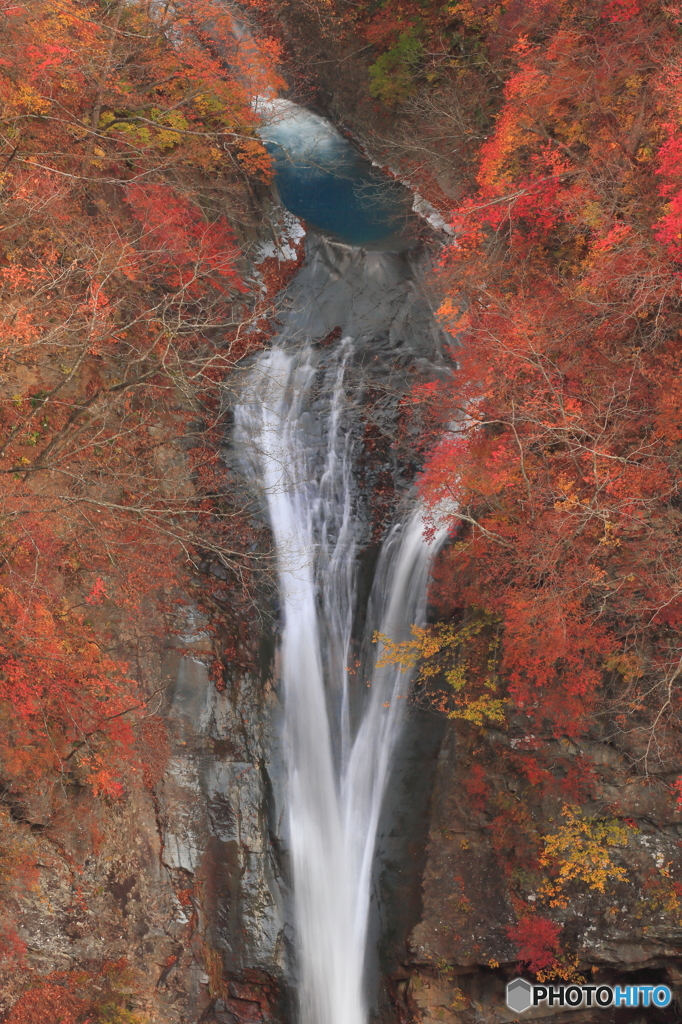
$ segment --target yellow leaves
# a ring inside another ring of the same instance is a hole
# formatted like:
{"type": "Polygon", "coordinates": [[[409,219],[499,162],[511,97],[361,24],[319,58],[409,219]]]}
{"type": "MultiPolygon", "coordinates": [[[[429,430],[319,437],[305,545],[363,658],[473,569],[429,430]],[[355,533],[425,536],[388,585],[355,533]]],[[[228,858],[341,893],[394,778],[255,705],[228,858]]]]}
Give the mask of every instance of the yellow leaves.
{"type": "MultiPolygon", "coordinates": [[[[131,116],[129,120],[116,115],[110,111],[106,111],[100,116],[99,127],[105,132],[111,125],[112,133],[122,134],[133,144],[143,148],[170,149],[178,145],[183,139],[183,133],[190,130],[190,125],[186,117],[179,110],[165,111],[155,107],[150,109],[142,116],[153,124],[147,124],[131,116]]],[[[95,149],[95,155],[99,150],[95,149]]],[[[99,152],[103,156],[103,151],[99,152]]]]}
{"type": "Polygon", "coordinates": [[[398,665],[402,671],[408,671],[420,663],[419,680],[423,682],[440,674],[457,695],[454,709],[448,710],[448,717],[481,726],[486,720],[503,724],[508,699],[495,696],[498,686],[496,667],[498,640],[496,636],[489,637],[485,632],[496,621],[491,615],[478,611],[476,619],[463,625],[443,624],[426,627],[411,626],[413,639],[399,642],[379,633],[374,634],[373,640],[383,646],[376,666],[398,665]],[[462,692],[475,685],[479,693],[474,694],[462,692]],[[469,650],[469,660],[462,657],[465,650],[469,650]]]}
{"type": "Polygon", "coordinates": [[[181,136],[176,132],[165,130],[159,130],[154,138],[154,143],[157,148],[164,149],[168,149],[173,147],[181,141],[181,136]]]}
{"type": "MultiPolygon", "coordinates": [[[[384,648],[377,663],[377,667],[383,667],[387,665],[399,665],[404,671],[415,666],[419,660],[429,660],[446,649],[460,647],[479,634],[490,621],[485,615],[473,622],[464,626],[443,624],[423,628],[415,625],[409,627],[414,639],[400,642],[395,642],[377,631],[373,637],[373,642],[381,642],[384,648]]],[[[447,674],[451,676],[456,689],[463,685],[458,682],[457,668],[447,674]]],[[[426,675],[431,675],[427,667],[426,675]]]]}
{"type": "Polygon", "coordinates": [[[479,29],[494,23],[504,10],[504,4],[481,4],[471,0],[457,0],[447,6],[450,17],[459,19],[467,26],[479,29]]]}
{"type": "MultiPolygon", "coordinates": [[[[560,474],[557,479],[556,486],[561,495],[554,503],[555,510],[560,511],[583,511],[585,505],[589,504],[589,498],[580,499],[575,492],[576,488],[576,482],[564,474],[560,474]]],[[[551,452],[547,451],[546,456],[551,459],[551,452]]],[[[551,422],[547,422],[545,426],[552,427],[551,422]]],[[[566,416],[567,421],[575,417],[566,416]]]]}
{"type": "Polygon", "coordinates": [[[494,698],[486,694],[476,699],[463,698],[457,701],[457,707],[447,714],[450,719],[468,721],[480,727],[485,724],[486,720],[500,724],[504,724],[506,716],[506,708],[509,702],[506,698],[494,698]]]}
{"type": "Polygon", "coordinates": [[[223,104],[217,96],[210,92],[206,92],[199,95],[194,98],[193,103],[200,114],[207,117],[220,115],[223,111],[223,104]]]}
{"type": "Polygon", "coordinates": [[[32,86],[26,83],[22,83],[17,89],[15,95],[17,107],[22,108],[25,112],[39,114],[44,114],[48,112],[50,108],[50,102],[44,97],[32,86]]]}
{"type": "Polygon", "coordinates": [[[579,213],[582,220],[587,226],[598,230],[605,222],[605,216],[600,204],[594,200],[586,204],[579,213]]]}
{"type": "Polygon", "coordinates": [[[679,890],[679,886],[675,881],[670,870],[670,864],[657,870],[660,877],[649,883],[647,887],[647,897],[645,907],[646,911],[649,915],[652,910],[661,912],[675,919],[680,922],[682,918],[682,895],[679,890]]]}
{"type": "Polygon", "coordinates": [[[151,112],[152,119],[165,127],[157,131],[154,142],[161,149],[169,148],[178,144],[182,138],[180,132],[185,132],[189,130],[189,123],[182,113],[176,110],[175,111],[163,112],[154,107],[151,112]]]}
{"type": "Polygon", "coordinates": [[[468,666],[465,662],[445,673],[445,678],[448,683],[456,691],[462,690],[466,682],[466,673],[468,666]]]}
{"type": "Polygon", "coordinates": [[[604,533],[599,542],[600,546],[609,547],[613,547],[613,548],[621,546],[621,542],[619,538],[614,535],[615,525],[607,519],[604,523],[604,533]]]}
{"type": "Polygon", "coordinates": [[[553,962],[552,967],[544,971],[538,971],[536,975],[538,983],[544,983],[548,981],[558,979],[575,984],[584,984],[585,980],[578,967],[579,961],[578,956],[565,954],[553,962]]]}
{"type": "Polygon", "coordinates": [[[643,664],[637,656],[630,654],[615,654],[605,659],[603,666],[606,671],[618,672],[627,684],[641,677],[643,670],[643,664]]]}
{"type": "Polygon", "coordinates": [[[585,131],[585,126],[578,120],[557,118],[555,130],[558,138],[562,139],[565,143],[573,148],[582,144],[589,144],[590,138],[589,133],[585,131]]]}
{"type": "Polygon", "coordinates": [[[433,640],[429,643],[426,639],[431,633],[430,629],[426,629],[413,625],[411,631],[415,639],[410,641],[395,642],[390,638],[378,632],[373,634],[373,643],[382,643],[383,649],[377,662],[377,668],[393,665],[399,665],[402,671],[406,671],[414,667],[420,658],[429,656],[441,649],[433,640]]]}
{"type": "Polygon", "coordinates": [[[607,574],[605,570],[595,565],[591,565],[588,569],[588,581],[591,586],[602,586],[607,585],[607,574]]]}
{"type": "Polygon", "coordinates": [[[566,890],[572,883],[603,893],[608,882],[627,881],[626,869],[613,863],[611,848],[628,846],[629,830],[614,819],[584,818],[580,809],[566,804],[561,813],[566,820],[554,834],[545,837],[545,848],[539,859],[540,866],[551,866],[558,870],[554,882],[546,881],[541,889],[541,895],[549,898],[550,906],[566,906],[568,901],[566,890]]]}

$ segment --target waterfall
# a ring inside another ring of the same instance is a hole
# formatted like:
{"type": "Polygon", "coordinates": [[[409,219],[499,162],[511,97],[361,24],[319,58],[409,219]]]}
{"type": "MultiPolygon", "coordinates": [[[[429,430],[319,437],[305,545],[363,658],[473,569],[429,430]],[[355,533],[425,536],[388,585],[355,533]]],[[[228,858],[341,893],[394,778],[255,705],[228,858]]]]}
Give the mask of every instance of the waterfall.
{"type": "MultiPolygon", "coordinates": [[[[351,278],[327,273],[327,302],[318,286],[314,303],[296,303],[289,324],[271,350],[262,353],[250,370],[235,410],[235,444],[247,473],[265,499],[275,545],[282,616],[280,674],[283,693],[289,841],[291,854],[300,1024],[363,1024],[367,1017],[365,967],[372,864],[381,805],[405,705],[410,678],[394,666],[376,668],[376,649],[370,640],[375,629],[398,640],[408,637],[411,623],[424,623],[429,565],[439,540],[427,544],[419,511],[412,511],[390,530],[383,543],[371,593],[365,631],[362,675],[350,674],[352,628],[356,609],[357,485],[353,474],[361,441],[354,427],[358,417],[347,378],[363,331],[372,330],[373,301],[359,311],[355,324],[330,351],[311,345],[311,324],[304,312],[329,308],[335,289],[351,278]]],[[[393,256],[386,255],[365,278],[385,293],[377,268],[386,276],[393,256]]],[[[400,303],[394,300],[391,317],[400,321],[400,303]]]]}

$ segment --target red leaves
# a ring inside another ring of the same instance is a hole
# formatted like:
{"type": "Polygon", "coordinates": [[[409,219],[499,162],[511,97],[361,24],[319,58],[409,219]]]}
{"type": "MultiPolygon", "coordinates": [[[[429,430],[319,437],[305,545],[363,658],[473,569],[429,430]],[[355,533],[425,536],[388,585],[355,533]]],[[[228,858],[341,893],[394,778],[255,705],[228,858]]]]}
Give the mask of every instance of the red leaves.
{"type": "Polygon", "coordinates": [[[139,1019],[125,1008],[134,982],[125,957],[115,962],[103,962],[99,969],[79,969],[71,971],[55,971],[42,978],[36,978],[30,986],[31,975],[27,974],[25,981],[29,984],[5,1018],[8,1024],[97,1024],[102,1021],[139,1019]]]}
{"type": "Polygon", "coordinates": [[[602,13],[602,17],[607,21],[613,24],[628,22],[636,18],[641,12],[640,4],[634,0],[611,0],[605,6],[602,13]]]}
{"type": "Polygon", "coordinates": [[[670,787],[672,795],[675,797],[676,805],[676,809],[678,812],[682,811],[682,776],[679,776],[670,787]]]}
{"type": "Polygon", "coordinates": [[[24,959],[26,951],[26,946],[13,925],[0,924],[0,963],[24,966],[24,959]]]}
{"type": "MultiPolygon", "coordinates": [[[[669,123],[662,126],[668,136],[657,154],[657,167],[656,172],[660,180],[659,187],[660,195],[667,200],[664,214],[657,225],[656,238],[666,246],[669,253],[677,260],[682,259],[682,135],[676,123],[669,123]]],[[[674,102],[682,89],[682,77],[677,70],[670,74],[661,87],[662,95],[670,102],[674,102]]]]}
{"type": "Polygon", "coordinates": [[[485,810],[490,793],[490,788],[486,779],[486,772],[482,765],[473,764],[469,770],[468,774],[464,782],[464,787],[469,797],[472,809],[481,812],[485,810]]]}
{"type": "Polygon", "coordinates": [[[540,730],[579,735],[594,710],[608,666],[617,666],[631,686],[645,668],[661,679],[676,669],[675,629],[679,628],[682,549],[676,501],[682,485],[678,454],[682,405],[679,270],[669,258],[682,256],[682,136],[671,126],[658,156],[658,178],[651,173],[652,144],[660,135],[660,110],[649,100],[653,92],[672,110],[679,106],[682,78],[662,68],[679,47],[667,24],[639,14],[636,4],[618,3],[605,8],[600,28],[582,31],[578,9],[553,5],[555,27],[543,44],[507,45],[507,55],[515,64],[494,130],[481,148],[477,194],[466,199],[452,217],[459,236],[443,261],[442,280],[449,295],[441,308],[445,323],[461,341],[454,378],[421,390],[415,398],[439,423],[452,424],[429,458],[419,486],[426,501],[434,506],[446,499],[459,503],[459,542],[443,558],[437,574],[437,596],[447,610],[473,604],[497,615],[504,628],[502,670],[517,708],[540,730]],[[659,53],[660,71],[651,66],[654,41],[659,53]],[[619,19],[628,20],[628,32],[610,26],[619,19]],[[607,62],[608,79],[597,69],[607,62]]]}
{"type": "MultiPolygon", "coordinates": [[[[55,616],[43,603],[26,593],[23,597],[0,587],[0,704],[13,722],[17,747],[50,739],[51,761],[54,767],[63,767],[62,758],[70,754],[72,743],[80,744],[95,733],[100,733],[114,744],[119,754],[129,748],[132,738],[131,726],[121,716],[139,705],[130,695],[134,684],[125,675],[125,667],[102,654],[89,631],[75,614],[55,616]]],[[[113,793],[111,776],[112,762],[104,765],[101,754],[90,753],[86,771],[97,783],[99,790],[113,793]]],[[[38,759],[29,774],[40,774],[41,765],[38,759]]]]}
{"type": "MultiPolygon", "coordinates": [[[[486,342],[495,339],[494,357],[484,363],[470,357],[478,339],[470,332],[465,343],[461,375],[452,387],[452,404],[477,384],[485,396],[476,411],[488,415],[483,424],[471,422],[437,446],[420,481],[422,493],[433,503],[454,497],[474,520],[464,518],[466,543],[446,556],[440,573],[439,590],[441,601],[480,605],[500,616],[505,626],[503,669],[518,707],[540,721],[551,722],[555,732],[580,732],[601,682],[601,667],[619,646],[610,626],[622,616],[639,615],[640,601],[667,605],[660,614],[678,614],[676,604],[650,560],[660,556],[663,548],[649,531],[653,522],[665,523],[666,497],[674,489],[677,433],[666,437],[668,389],[627,360],[621,366],[584,340],[558,349],[556,338],[567,331],[559,309],[554,311],[555,330],[543,338],[540,330],[527,331],[523,345],[518,338],[519,325],[485,314],[486,342]],[[651,435],[651,411],[661,403],[661,433],[651,435]],[[630,532],[646,516],[648,542],[630,532]],[[635,579],[641,593],[636,599],[631,588],[635,579]]],[[[674,533],[667,538],[672,550],[678,550],[674,533]]]]}
{"type": "Polygon", "coordinates": [[[90,592],[85,599],[87,603],[92,605],[97,604],[101,604],[107,597],[106,588],[103,580],[99,576],[95,581],[90,592]]]}
{"type": "Polygon", "coordinates": [[[31,78],[40,79],[47,70],[64,65],[73,55],[73,48],[64,45],[45,43],[41,47],[33,46],[27,47],[27,57],[33,66],[31,78]]]}
{"type": "Polygon", "coordinates": [[[222,292],[232,288],[242,292],[247,291],[235,272],[234,264],[238,254],[234,234],[224,217],[213,223],[206,223],[198,206],[168,185],[147,184],[127,186],[125,200],[143,229],[138,244],[151,268],[174,288],[186,288],[193,298],[199,297],[208,284],[222,292]]]}
{"type": "MultiPolygon", "coordinates": [[[[109,798],[120,797],[125,770],[136,766],[132,720],[139,705],[135,684],[112,644],[133,645],[141,612],[146,633],[166,628],[160,608],[209,533],[217,549],[233,551],[244,522],[218,505],[225,488],[224,475],[210,481],[211,500],[200,491],[207,475],[196,471],[178,442],[196,412],[210,420],[212,455],[221,432],[219,385],[241,355],[261,341],[246,328],[235,235],[223,211],[241,221],[250,198],[248,177],[268,178],[269,159],[256,134],[257,117],[237,68],[250,60],[263,91],[275,86],[276,46],[237,45],[230,12],[214,0],[198,0],[190,5],[96,4],[71,0],[28,0],[21,8],[0,10],[0,126],[4,138],[2,228],[4,248],[0,253],[0,470],[3,474],[0,594],[0,760],[5,781],[59,772],[109,798]]],[[[161,733],[144,777],[158,781],[164,746],[161,733]]]]}
{"type": "Polygon", "coordinates": [[[6,1018],[7,1024],[87,1024],[86,1018],[91,1004],[61,985],[46,982],[22,995],[6,1018]]]}
{"type": "Polygon", "coordinates": [[[559,936],[561,931],[561,926],[547,918],[542,917],[536,914],[529,914],[514,925],[507,928],[508,937],[518,946],[518,961],[531,972],[536,973],[551,968],[556,962],[561,951],[559,936]]]}

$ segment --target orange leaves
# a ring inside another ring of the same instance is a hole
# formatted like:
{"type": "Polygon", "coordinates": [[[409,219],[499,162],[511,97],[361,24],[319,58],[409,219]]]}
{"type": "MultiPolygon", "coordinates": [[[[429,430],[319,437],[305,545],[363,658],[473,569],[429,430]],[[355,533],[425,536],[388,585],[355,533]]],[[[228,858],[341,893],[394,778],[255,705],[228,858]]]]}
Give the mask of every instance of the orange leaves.
{"type": "MultiPolygon", "coordinates": [[[[213,0],[157,5],[139,2],[98,4],[82,0],[29,0],[17,9],[0,8],[0,181],[3,193],[0,259],[0,455],[2,532],[0,536],[0,766],[7,785],[55,773],[110,800],[120,797],[126,771],[143,765],[134,749],[136,712],[143,704],[120,653],[137,642],[137,630],[162,631],[165,602],[205,543],[229,566],[247,531],[235,508],[219,507],[225,478],[211,479],[210,500],[200,491],[206,476],[194,471],[184,445],[188,420],[204,416],[212,446],[220,442],[220,385],[238,357],[261,342],[245,328],[244,287],[237,268],[241,255],[230,222],[252,223],[251,177],[267,180],[271,161],[256,135],[257,119],[243,72],[252,63],[250,78],[264,91],[276,87],[277,45],[239,44],[229,9],[213,0]]],[[[163,736],[155,730],[156,756],[144,764],[146,781],[156,782],[165,762],[163,736]]],[[[247,555],[239,561],[239,584],[247,579],[247,555]]],[[[234,586],[231,607],[243,592],[234,586]]]]}
{"type": "Polygon", "coordinates": [[[96,751],[80,759],[80,765],[85,771],[87,781],[96,797],[105,797],[111,800],[116,800],[123,796],[124,788],[119,776],[116,765],[112,763],[110,757],[106,757],[102,752],[96,751]]]}
{"type": "Polygon", "coordinates": [[[482,187],[498,185],[504,185],[512,176],[514,165],[514,159],[523,145],[532,141],[532,128],[526,127],[529,112],[525,107],[530,103],[537,102],[548,82],[547,76],[529,61],[507,82],[505,89],[506,102],[498,119],[494,134],[481,148],[481,159],[478,180],[482,187]]]}
{"type": "Polygon", "coordinates": [[[25,993],[14,1006],[7,1017],[8,1024],[87,1024],[86,1016],[91,1004],[61,985],[45,982],[25,993]]]}
{"type": "Polygon", "coordinates": [[[234,36],[232,17],[223,5],[207,0],[192,5],[189,14],[185,5],[168,5],[162,10],[139,3],[110,5],[107,11],[97,5],[30,1],[17,19],[0,14],[5,54],[12,59],[0,65],[0,120],[14,162],[9,172],[36,159],[41,165],[54,167],[70,183],[77,176],[127,178],[142,164],[164,172],[175,163],[225,171],[226,152],[245,153],[248,162],[258,148],[260,164],[251,166],[254,173],[269,174],[269,162],[255,135],[256,118],[240,74],[245,59],[259,93],[280,85],[274,67],[278,49],[269,41],[251,44],[251,59],[243,58],[234,36]],[[215,52],[216,47],[234,58],[232,75],[215,52]],[[46,114],[45,121],[27,121],[26,114],[46,114]]]}
{"type": "Polygon", "coordinates": [[[21,595],[2,588],[0,592],[0,715],[3,719],[3,729],[12,745],[0,745],[0,763],[8,778],[20,773],[25,781],[55,770],[64,772],[74,751],[79,750],[80,773],[97,794],[115,797],[122,793],[121,775],[122,765],[129,756],[133,737],[127,714],[140,706],[132,696],[135,684],[125,675],[126,667],[102,653],[90,631],[75,613],[63,611],[58,617],[29,592],[21,595]]]}
{"type": "Polygon", "coordinates": [[[681,341],[676,311],[680,280],[666,250],[679,245],[675,199],[682,184],[682,149],[673,129],[660,155],[658,182],[635,158],[657,134],[645,79],[652,74],[646,31],[669,52],[672,42],[655,23],[638,22],[634,36],[616,36],[604,18],[602,35],[583,36],[570,12],[545,43],[510,47],[516,63],[494,131],[480,150],[479,193],[465,200],[452,218],[459,235],[443,262],[442,277],[448,291],[441,313],[462,340],[455,379],[417,397],[424,406],[436,408],[441,421],[460,419],[459,433],[448,433],[433,451],[420,483],[423,495],[434,505],[449,495],[460,503],[460,541],[442,561],[437,589],[446,606],[481,605],[499,617],[505,629],[501,670],[517,707],[537,723],[568,734],[579,733],[595,704],[606,664],[618,657],[625,632],[635,646],[653,643],[649,663],[666,673],[675,643],[671,630],[680,618],[677,595],[682,581],[672,568],[682,557],[672,502],[682,485],[678,465],[681,341]],[[658,187],[674,199],[655,231],[658,187]],[[613,69],[609,81],[594,70],[597,55],[613,69]],[[472,415],[462,421],[461,408],[469,401],[472,415]]]}
{"type": "Polygon", "coordinates": [[[0,697],[22,718],[28,720],[38,716],[42,722],[54,716],[74,737],[99,726],[102,722],[136,705],[127,695],[132,683],[125,675],[125,667],[104,655],[75,614],[63,613],[58,617],[38,599],[20,595],[2,587],[0,591],[0,664],[1,668],[0,697]],[[88,688],[81,688],[85,680],[88,688]]]}
{"type": "Polygon", "coordinates": [[[199,296],[207,278],[213,287],[224,292],[229,286],[245,291],[235,272],[234,265],[237,254],[234,235],[224,216],[211,225],[205,222],[198,207],[168,185],[134,185],[126,189],[125,200],[143,230],[138,244],[144,252],[151,268],[173,287],[188,289],[193,298],[199,296]]]}

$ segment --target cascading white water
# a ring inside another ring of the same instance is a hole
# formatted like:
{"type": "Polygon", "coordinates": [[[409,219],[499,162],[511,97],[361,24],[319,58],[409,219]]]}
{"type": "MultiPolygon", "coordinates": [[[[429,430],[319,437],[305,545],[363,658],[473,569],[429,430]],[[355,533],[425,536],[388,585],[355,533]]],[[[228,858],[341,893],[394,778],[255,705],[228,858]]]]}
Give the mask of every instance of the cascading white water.
{"type": "Polygon", "coordinates": [[[345,377],[356,350],[377,361],[432,370],[441,346],[440,331],[418,286],[418,260],[411,261],[405,252],[416,242],[416,224],[411,208],[433,218],[436,211],[391,178],[379,174],[328,120],[271,92],[266,64],[235,6],[234,34],[243,52],[238,71],[255,95],[254,108],[263,118],[259,134],[274,157],[275,181],[284,206],[314,228],[346,244],[334,245],[320,237],[309,245],[306,264],[287,289],[288,310],[279,310],[284,326],[275,346],[255,361],[235,409],[235,450],[244,470],[266,499],[276,552],[282,615],[280,674],[284,697],[288,829],[292,866],[300,1024],[364,1024],[366,1019],[365,970],[372,864],[382,801],[411,679],[396,667],[377,668],[371,638],[377,630],[397,641],[409,637],[411,623],[424,623],[429,567],[445,533],[427,543],[418,509],[394,526],[384,541],[376,569],[364,639],[363,677],[349,671],[353,623],[356,612],[357,518],[352,403],[346,396],[345,377]],[[323,367],[319,348],[313,347],[341,325],[349,327],[323,367]]]}
{"type": "MultiPolygon", "coordinates": [[[[319,349],[283,338],[253,366],[235,412],[237,444],[252,478],[266,498],[275,545],[283,619],[280,659],[284,701],[287,790],[301,1024],[362,1024],[366,1020],[365,965],[372,863],[380,811],[410,679],[396,667],[373,668],[365,681],[348,673],[355,598],[356,544],[353,465],[352,403],[343,387],[355,344],[347,335],[322,368],[319,349]]],[[[410,624],[424,622],[429,564],[439,542],[426,543],[420,513],[414,512],[391,530],[383,545],[375,577],[365,644],[375,628],[397,640],[408,637],[410,624]]]]}

